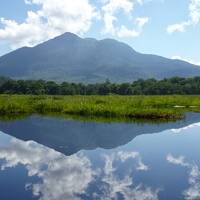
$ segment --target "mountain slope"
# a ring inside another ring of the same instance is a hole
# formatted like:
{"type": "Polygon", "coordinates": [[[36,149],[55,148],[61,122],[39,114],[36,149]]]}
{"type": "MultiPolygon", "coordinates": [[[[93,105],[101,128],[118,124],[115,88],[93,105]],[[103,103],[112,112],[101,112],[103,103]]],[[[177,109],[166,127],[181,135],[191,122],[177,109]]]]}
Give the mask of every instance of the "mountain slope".
{"type": "Polygon", "coordinates": [[[59,81],[90,82],[98,82],[105,81],[107,78],[115,82],[132,81],[142,77],[144,79],[149,78],[158,78],[158,79],[176,76],[188,77],[193,76],[200,75],[200,67],[178,60],[173,60],[158,56],[153,55],[141,54],[133,50],[130,46],[112,39],[98,40],[88,38],[83,39],[71,33],[66,33],[62,35],[36,46],[32,48],[24,47],[10,53],[1,57],[0,58],[0,76],[8,76],[12,78],[23,79],[41,79],[59,81]]]}

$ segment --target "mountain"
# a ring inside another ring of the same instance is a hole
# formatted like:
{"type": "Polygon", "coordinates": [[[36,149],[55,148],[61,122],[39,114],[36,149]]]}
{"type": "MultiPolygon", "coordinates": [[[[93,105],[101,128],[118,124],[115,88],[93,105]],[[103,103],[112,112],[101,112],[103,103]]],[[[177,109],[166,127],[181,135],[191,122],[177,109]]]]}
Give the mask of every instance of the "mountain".
{"type": "Polygon", "coordinates": [[[6,76],[17,79],[41,79],[58,81],[83,82],[101,82],[109,79],[114,82],[119,82],[132,81],[141,78],[145,79],[150,78],[155,78],[160,79],[175,76],[188,77],[200,75],[200,67],[180,60],[173,60],[158,56],[138,53],[126,44],[112,39],[96,40],[97,39],[87,38],[83,39],[72,33],[66,33],[62,35],[43,43],[31,48],[25,47],[19,49],[0,57],[0,76],[6,76]]]}

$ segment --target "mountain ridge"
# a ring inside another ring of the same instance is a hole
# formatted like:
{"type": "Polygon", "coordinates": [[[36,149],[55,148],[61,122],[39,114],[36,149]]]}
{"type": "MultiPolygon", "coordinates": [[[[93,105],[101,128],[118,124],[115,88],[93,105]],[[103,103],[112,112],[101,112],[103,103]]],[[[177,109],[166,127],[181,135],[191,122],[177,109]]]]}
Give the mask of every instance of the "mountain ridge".
{"type": "Polygon", "coordinates": [[[184,61],[171,59],[151,54],[143,54],[136,51],[130,46],[122,42],[112,39],[97,40],[93,38],[82,38],[72,33],[68,32],[33,47],[23,47],[0,57],[0,75],[16,79],[40,79],[57,81],[82,82],[102,82],[108,79],[114,82],[129,82],[141,78],[145,79],[150,78],[154,78],[158,79],[167,78],[174,76],[190,77],[200,75],[200,67],[184,61]]]}

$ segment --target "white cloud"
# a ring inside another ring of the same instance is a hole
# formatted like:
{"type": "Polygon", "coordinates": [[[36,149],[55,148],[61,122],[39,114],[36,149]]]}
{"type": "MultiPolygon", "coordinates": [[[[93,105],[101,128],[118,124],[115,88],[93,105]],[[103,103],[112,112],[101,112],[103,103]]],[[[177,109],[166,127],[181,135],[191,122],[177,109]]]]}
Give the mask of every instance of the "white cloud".
{"type": "Polygon", "coordinates": [[[138,37],[140,34],[140,32],[136,30],[135,29],[131,30],[124,26],[121,26],[119,30],[117,32],[117,36],[121,38],[125,38],[138,37]]]}
{"type": "Polygon", "coordinates": [[[117,199],[117,195],[120,194],[123,196],[123,199],[145,200],[158,200],[158,194],[160,190],[158,189],[153,190],[151,187],[146,187],[141,184],[133,186],[134,185],[133,180],[132,173],[134,168],[132,166],[130,169],[126,169],[126,174],[119,178],[116,174],[117,168],[118,167],[114,167],[114,163],[121,160],[122,164],[126,161],[130,159],[135,160],[137,164],[135,169],[144,171],[148,170],[148,167],[143,163],[139,153],[137,152],[129,152],[119,151],[121,152],[110,154],[112,155],[105,155],[105,166],[103,170],[104,176],[103,174],[102,181],[106,184],[105,189],[101,195],[100,199],[104,200],[113,199],[117,199]]]}
{"type": "Polygon", "coordinates": [[[30,6],[36,5],[40,8],[36,11],[28,10],[26,19],[21,23],[10,19],[0,18],[0,24],[4,27],[0,29],[0,40],[7,43],[12,50],[20,47],[27,46],[31,47],[66,32],[72,32],[76,34],[82,35],[89,31],[92,25],[94,20],[102,19],[104,23],[104,28],[103,33],[122,38],[127,37],[138,37],[142,33],[144,25],[149,22],[149,17],[140,17],[133,19],[132,13],[135,9],[135,5],[143,5],[145,0],[102,0],[102,7],[98,8],[91,4],[92,0],[77,0],[73,1],[69,0],[24,0],[24,2],[30,6]],[[127,20],[129,20],[132,25],[131,29],[119,20],[119,13],[124,13],[127,20]]]}
{"type": "Polygon", "coordinates": [[[149,19],[148,17],[139,17],[141,18],[136,18],[135,22],[137,29],[129,29],[126,27],[122,25],[117,32],[117,36],[120,37],[138,37],[141,33],[145,24],[148,23],[149,19]]]}
{"type": "Polygon", "coordinates": [[[174,24],[167,27],[167,32],[171,34],[175,32],[185,32],[185,28],[191,24],[188,22],[183,22],[179,24],[174,24]]]}
{"type": "Polygon", "coordinates": [[[140,28],[143,28],[144,25],[149,22],[149,18],[147,17],[138,17],[137,19],[136,17],[136,22],[140,28]]]}
{"type": "Polygon", "coordinates": [[[181,156],[177,157],[172,156],[174,155],[169,154],[168,156],[167,154],[166,160],[170,163],[174,164],[175,165],[187,166],[190,165],[186,162],[185,161],[185,157],[181,156]]]}
{"type": "Polygon", "coordinates": [[[188,183],[189,181],[190,187],[188,189],[183,192],[183,196],[184,195],[186,200],[196,200],[200,198],[200,173],[199,169],[197,165],[193,164],[192,166],[191,164],[191,170],[190,168],[188,183]]]}
{"type": "Polygon", "coordinates": [[[125,152],[121,151],[117,153],[117,156],[114,156],[118,158],[123,162],[127,161],[129,159],[135,159],[137,163],[136,169],[140,171],[145,171],[149,170],[149,167],[143,163],[142,159],[139,153],[140,152],[125,152]]]}
{"type": "Polygon", "coordinates": [[[4,25],[4,29],[0,29],[0,39],[8,42],[13,49],[24,46],[33,46],[37,44],[61,34],[68,31],[73,33],[82,34],[86,32],[91,28],[92,20],[98,17],[98,13],[95,8],[95,7],[90,4],[88,0],[78,0],[74,1],[68,0],[26,0],[25,3],[28,4],[36,4],[41,7],[37,12],[29,11],[28,10],[27,17],[23,23],[18,23],[13,20],[9,20],[2,18],[0,22],[4,25]]]}
{"type": "Polygon", "coordinates": [[[133,9],[134,5],[133,1],[129,0],[105,0],[104,3],[105,4],[103,8],[102,7],[103,11],[105,11],[107,13],[111,14],[111,15],[118,11],[122,10],[126,13],[130,13],[133,9]]]}
{"type": "Polygon", "coordinates": [[[185,167],[189,170],[188,175],[189,173],[188,178],[189,188],[183,191],[183,195],[185,200],[196,200],[200,198],[200,171],[197,165],[194,163],[191,164],[191,163],[185,161],[185,157],[183,156],[175,157],[171,154],[166,157],[167,161],[175,165],[179,165],[180,166],[185,167]]]}
{"type": "Polygon", "coordinates": [[[195,65],[199,65],[200,67],[200,62],[199,61],[195,61],[189,58],[184,58],[180,56],[173,56],[172,59],[176,59],[185,61],[195,65]]]}
{"type": "Polygon", "coordinates": [[[189,13],[188,20],[184,21],[183,22],[170,25],[167,27],[167,31],[170,35],[171,34],[175,32],[183,32],[187,29],[186,28],[192,25],[197,25],[200,21],[200,0],[190,0],[189,6],[188,11],[189,9],[189,13]]]}
{"type": "Polygon", "coordinates": [[[139,157],[139,153],[137,152],[127,152],[119,151],[117,154],[117,155],[122,162],[124,162],[129,159],[131,158],[134,159],[138,157],[139,157]]]}
{"type": "Polygon", "coordinates": [[[200,0],[190,0],[190,2],[191,2],[189,6],[190,16],[191,20],[193,24],[196,24],[200,22],[200,0]]]}
{"type": "Polygon", "coordinates": [[[103,15],[102,13],[105,26],[103,33],[108,34],[122,38],[138,37],[140,35],[145,24],[148,23],[149,19],[148,17],[139,17],[135,19],[135,28],[129,28],[122,24],[123,25],[116,25],[119,21],[118,17],[117,17],[119,12],[124,13],[132,19],[132,13],[136,4],[138,4],[142,5],[144,1],[140,0],[136,0],[134,1],[128,0],[105,0],[103,1],[104,5],[102,9],[103,15]]]}

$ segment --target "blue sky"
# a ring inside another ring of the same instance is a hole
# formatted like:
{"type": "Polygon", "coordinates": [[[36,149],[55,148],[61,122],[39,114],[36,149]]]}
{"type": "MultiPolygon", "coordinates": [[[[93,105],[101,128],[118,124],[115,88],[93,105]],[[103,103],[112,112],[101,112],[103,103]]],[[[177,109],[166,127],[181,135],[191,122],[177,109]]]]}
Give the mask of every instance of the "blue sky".
{"type": "Polygon", "coordinates": [[[132,46],[135,50],[145,53],[156,54],[171,58],[180,58],[195,63],[200,64],[200,13],[200,0],[109,0],[21,0],[1,0],[0,13],[0,56],[8,52],[23,46],[33,46],[68,31],[75,33],[83,37],[94,37],[98,39],[109,38],[113,38],[127,43],[132,46]]]}

